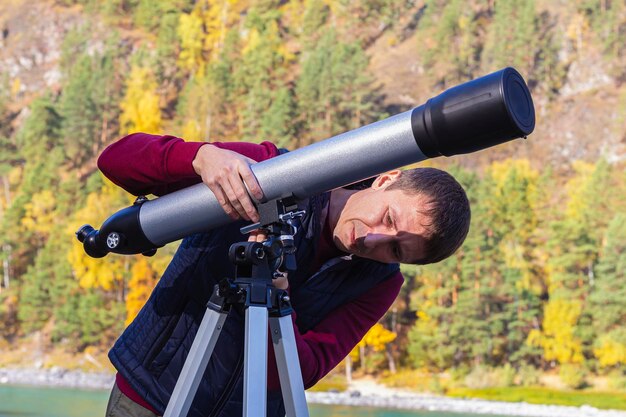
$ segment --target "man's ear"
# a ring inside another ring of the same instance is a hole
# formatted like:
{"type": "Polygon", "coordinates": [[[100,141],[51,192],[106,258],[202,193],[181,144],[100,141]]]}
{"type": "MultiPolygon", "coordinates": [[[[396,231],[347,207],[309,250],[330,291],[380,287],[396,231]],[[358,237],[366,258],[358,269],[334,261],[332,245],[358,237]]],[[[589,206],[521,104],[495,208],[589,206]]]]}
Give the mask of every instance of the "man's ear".
{"type": "Polygon", "coordinates": [[[401,176],[402,172],[401,170],[393,170],[384,173],[377,177],[372,184],[371,188],[375,190],[379,189],[383,189],[387,187],[393,183],[401,176]]]}

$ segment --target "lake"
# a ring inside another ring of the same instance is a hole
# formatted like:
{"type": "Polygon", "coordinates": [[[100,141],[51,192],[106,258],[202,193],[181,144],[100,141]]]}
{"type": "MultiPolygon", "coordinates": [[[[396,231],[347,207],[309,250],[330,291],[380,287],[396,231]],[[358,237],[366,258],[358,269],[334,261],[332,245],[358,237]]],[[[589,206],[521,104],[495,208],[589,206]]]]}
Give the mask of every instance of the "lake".
{"type": "MultiPolygon", "coordinates": [[[[95,391],[71,389],[31,387],[0,386],[0,417],[104,417],[107,402],[109,393],[101,390],[95,391]]],[[[478,417],[474,414],[465,414],[382,409],[340,406],[333,406],[309,404],[310,417],[411,417],[478,417]]]]}

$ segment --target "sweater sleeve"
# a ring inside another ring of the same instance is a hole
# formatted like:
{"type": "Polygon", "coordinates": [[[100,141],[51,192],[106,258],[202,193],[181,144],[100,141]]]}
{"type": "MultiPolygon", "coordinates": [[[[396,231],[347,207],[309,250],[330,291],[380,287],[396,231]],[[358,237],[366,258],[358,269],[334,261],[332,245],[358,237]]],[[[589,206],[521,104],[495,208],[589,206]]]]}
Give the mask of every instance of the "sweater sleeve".
{"type": "MultiPolygon", "coordinates": [[[[186,142],[178,137],[166,135],[160,136],[141,133],[136,133],[127,136],[110,145],[103,151],[98,160],[98,166],[102,173],[114,183],[134,195],[143,195],[152,194],[160,196],[201,182],[201,178],[194,171],[192,163],[200,147],[209,144],[208,142],[186,142]]],[[[210,145],[237,152],[258,162],[277,156],[279,152],[275,145],[269,142],[258,144],[238,142],[211,142],[210,145]]]]}
{"type": "MultiPolygon", "coordinates": [[[[399,271],[397,274],[377,285],[356,299],[336,309],[312,329],[301,335],[295,323],[295,311],[292,317],[298,354],[304,385],[308,389],[314,385],[344,359],[365,335],[370,328],[379,321],[389,308],[397,296],[404,281],[403,275],[399,271]]],[[[275,390],[280,388],[280,384],[273,349],[270,342],[270,348],[268,352],[268,389],[275,390]]]]}

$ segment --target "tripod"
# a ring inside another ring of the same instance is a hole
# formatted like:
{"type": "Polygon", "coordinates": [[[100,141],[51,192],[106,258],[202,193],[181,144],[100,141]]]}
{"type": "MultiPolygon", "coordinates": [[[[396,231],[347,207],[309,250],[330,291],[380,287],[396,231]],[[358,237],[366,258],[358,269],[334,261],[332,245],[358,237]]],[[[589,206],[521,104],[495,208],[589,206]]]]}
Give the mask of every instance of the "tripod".
{"type": "Polygon", "coordinates": [[[295,269],[295,247],[293,241],[299,218],[304,215],[290,199],[277,199],[259,205],[260,222],[243,228],[242,234],[261,228],[269,233],[265,242],[242,242],[231,245],[228,258],[236,265],[236,279],[224,279],[215,286],[204,316],[164,414],[164,417],[186,417],[231,307],[235,305],[243,305],[245,309],[243,417],[265,417],[267,397],[267,359],[268,317],[270,327],[284,403],[287,416],[309,417],[291,317],[292,310],[288,294],[283,290],[276,289],[272,282],[273,274],[295,269]]]}

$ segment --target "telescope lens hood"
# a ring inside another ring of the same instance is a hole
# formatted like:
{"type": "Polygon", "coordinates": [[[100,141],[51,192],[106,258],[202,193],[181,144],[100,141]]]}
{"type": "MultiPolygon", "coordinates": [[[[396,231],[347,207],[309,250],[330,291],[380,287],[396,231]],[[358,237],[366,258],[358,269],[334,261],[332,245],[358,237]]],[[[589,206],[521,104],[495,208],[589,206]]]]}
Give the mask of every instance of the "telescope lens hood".
{"type": "Polygon", "coordinates": [[[508,67],[501,70],[452,88],[429,100],[423,105],[415,108],[411,115],[411,123],[416,142],[421,151],[430,158],[442,155],[449,156],[474,152],[530,134],[535,128],[535,115],[532,97],[522,76],[514,68],[508,67]]]}

